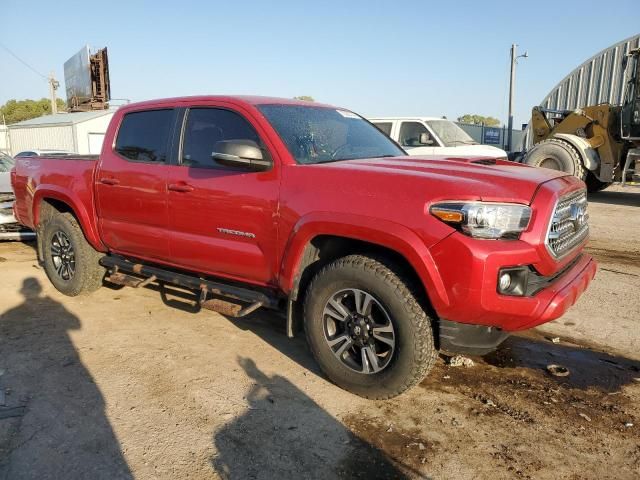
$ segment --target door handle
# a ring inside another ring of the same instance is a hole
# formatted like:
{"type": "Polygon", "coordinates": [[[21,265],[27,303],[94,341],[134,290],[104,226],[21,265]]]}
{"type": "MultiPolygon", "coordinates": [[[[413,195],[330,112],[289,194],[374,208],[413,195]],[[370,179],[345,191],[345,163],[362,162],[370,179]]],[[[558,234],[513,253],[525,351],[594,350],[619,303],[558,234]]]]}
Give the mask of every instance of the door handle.
{"type": "Polygon", "coordinates": [[[174,184],[169,184],[168,186],[168,190],[178,192],[183,192],[185,193],[194,191],[194,187],[185,183],[176,183],[174,184]]]}
{"type": "Polygon", "coordinates": [[[120,181],[114,178],[101,178],[100,181],[102,184],[109,185],[117,185],[121,182],[120,181]]]}

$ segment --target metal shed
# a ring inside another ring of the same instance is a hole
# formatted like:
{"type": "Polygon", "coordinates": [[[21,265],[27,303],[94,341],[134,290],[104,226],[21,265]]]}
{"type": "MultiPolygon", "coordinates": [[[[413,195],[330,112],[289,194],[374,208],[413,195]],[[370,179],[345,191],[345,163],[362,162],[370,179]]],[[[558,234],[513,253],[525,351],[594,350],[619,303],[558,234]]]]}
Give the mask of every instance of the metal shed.
{"type": "Polygon", "coordinates": [[[572,110],[589,105],[594,105],[605,102],[615,105],[621,104],[624,91],[623,85],[624,81],[622,74],[622,61],[624,57],[631,49],[640,47],[640,34],[617,43],[603,50],[580,65],[571,72],[558,84],[552,90],[542,101],[540,105],[546,108],[558,110],[572,110]]]}
{"type": "Polygon", "coordinates": [[[70,113],[60,113],[52,115],[48,115],[17,123],[8,126],[10,152],[14,155],[21,151],[35,149],[57,149],[66,150],[80,154],[99,154],[106,130],[115,110],[101,110],[97,111],[70,113]]]}

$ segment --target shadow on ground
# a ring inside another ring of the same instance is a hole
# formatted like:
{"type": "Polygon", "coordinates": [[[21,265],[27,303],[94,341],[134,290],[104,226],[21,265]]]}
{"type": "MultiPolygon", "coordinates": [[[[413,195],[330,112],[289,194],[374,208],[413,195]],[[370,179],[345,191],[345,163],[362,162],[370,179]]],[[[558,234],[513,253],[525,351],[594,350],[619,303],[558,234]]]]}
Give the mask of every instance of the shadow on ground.
{"type": "Polygon", "coordinates": [[[0,314],[0,368],[4,372],[0,379],[0,479],[46,478],[129,479],[132,475],[120,449],[120,445],[105,414],[105,402],[91,375],[83,365],[68,333],[81,328],[81,321],[52,298],[41,295],[42,289],[38,279],[26,278],[20,291],[24,298],[23,304],[0,314]]]}
{"type": "Polygon", "coordinates": [[[604,392],[611,392],[618,391],[624,385],[635,382],[635,378],[640,377],[640,362],[634,360],[566,342],[555,344],[545,338],[535,338],[537,332],[530,332],[517,336],[509,337],[498,350],[484,357],[485,362],[498,368],[529,369],[544,373],[552,380],[567,387],[585,389],[594,388],[604,392]],[[547,365],[558,364],[569,369],[569,375],[557,377],[547,373],[547,365]]]}
{"type": "Polygon", "coordinates": [[[239,358],[238,363],[254,382],[246,397],[249,404],[248,411],[215,433],[213,440],[217,454],[211,461],[213,468],[224,480],[297,478],[312,479],[343,478],[391,479],[406,478],[404,474],[381,450],[362,440],[347,429],[298,388],[281,375],[267,376],[249,358],[239,358]]]}
{"type": "MultiPolygon", "coordinates": [[[[274,479],[297,478],[306,479],[349,478],[403,479],[408,471],[413,477],[422,478],[416,471],[396,461],[352,432],[285,377],[278,375],[270,376],[261,371],[250,358],[239,358],[238,363],[253,383],[245,396],[249,405],[246,412],[215,432],[213,440],[217,454],[211,460],[212,467],[223,479],[274,479]]],[[[323,376],[307,348],[303,332],[293,339],[286,337],[284,317],[272,311],[260,310],[241,318],[225,318],[238,329],[251,332],[314,375],[323,376]]],[[[197,293],[169,285],[151,285],[144,287],[159,293],[164,305],[194,314],[200,310],[197,293]]]]}
{"type": "Polygon", "coordinates": [[[605,190],[600,192],[589,194],[588,198],[589,202],[596,203],[615,205],[636,206],[640,206],[640,188],[632,186],[628,187],[628,191],[621,192],[617,191],[611,191],[605,190]]]}

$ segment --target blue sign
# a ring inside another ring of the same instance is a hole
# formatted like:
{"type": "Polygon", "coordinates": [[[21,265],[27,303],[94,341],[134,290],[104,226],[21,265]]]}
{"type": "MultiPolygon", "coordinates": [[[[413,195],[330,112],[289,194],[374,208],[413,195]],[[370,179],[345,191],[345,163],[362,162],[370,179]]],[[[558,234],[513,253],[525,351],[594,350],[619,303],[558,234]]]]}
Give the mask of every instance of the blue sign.
{"type": "Polygon", "coordinates": [[[498,145],[502,142],[500,141],[501,133],[500,128],[489,127],[485,127],[484,130],[483,140],[482,144],[498,145]]]}

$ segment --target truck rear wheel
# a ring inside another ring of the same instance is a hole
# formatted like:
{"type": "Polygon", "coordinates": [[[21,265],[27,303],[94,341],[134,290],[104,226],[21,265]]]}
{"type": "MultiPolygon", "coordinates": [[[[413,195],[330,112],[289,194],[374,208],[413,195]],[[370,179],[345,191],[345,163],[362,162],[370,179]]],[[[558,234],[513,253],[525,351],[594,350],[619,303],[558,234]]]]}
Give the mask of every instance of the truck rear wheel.
{"type": "Polygon", "coordinates": [[[575,176],[585,181],[587,176],[587,171],[584,166],[579,152],[569,143],[557,138],[549,138],[535,145],[527,154],[525,158],[525,163],[532,166],[552,169],[562,171],[575,176]]]}
{"type": "Polygon", "coordinates": [[[419,303],[408,282],[397,269],[377,259],[359,255],[351,255],[337,260],[323,268],[315,277],[308,288],[305,301],[305,331],[312,353],[326,375],[337,385],[360,396],[372,399],[384,399],[397,396],[423,379],[431,368],[438,353],[434,345],[431,320],[419,303]]]}
{"type": "Polygon", "coordinates": [[[92,248],[86,239],[76,219],[69,213],[56,213],[46,224],[43,229],[42,248],[44,259],[44,267],[48,277],[57,290],[68,296],[75,296],[97,290],[102,285],[105,269],[99,265],[100,254],[92,248]]]}

